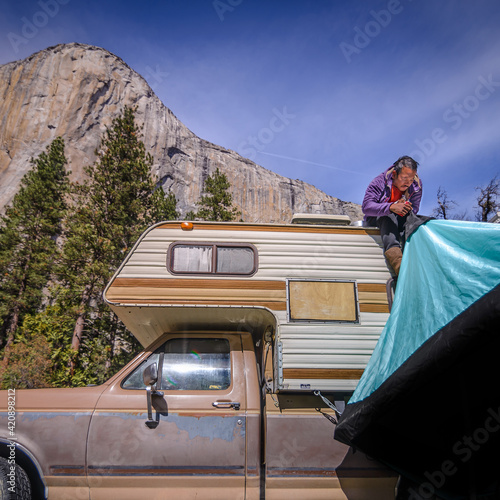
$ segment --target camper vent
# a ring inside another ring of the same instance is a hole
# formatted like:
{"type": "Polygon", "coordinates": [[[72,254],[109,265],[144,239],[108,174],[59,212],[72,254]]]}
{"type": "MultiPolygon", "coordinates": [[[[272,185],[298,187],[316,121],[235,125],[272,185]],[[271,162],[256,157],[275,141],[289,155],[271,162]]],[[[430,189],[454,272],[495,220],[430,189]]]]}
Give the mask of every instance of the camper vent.
{"type": "Polygon", "coordinates": [[[350,225],[351,223],[350,217],[346,215],[326,214],[315,214],[299,213],[293,215],[292,219],[292,223],[299,224],[311,224],[334,225],[350,225]]]}

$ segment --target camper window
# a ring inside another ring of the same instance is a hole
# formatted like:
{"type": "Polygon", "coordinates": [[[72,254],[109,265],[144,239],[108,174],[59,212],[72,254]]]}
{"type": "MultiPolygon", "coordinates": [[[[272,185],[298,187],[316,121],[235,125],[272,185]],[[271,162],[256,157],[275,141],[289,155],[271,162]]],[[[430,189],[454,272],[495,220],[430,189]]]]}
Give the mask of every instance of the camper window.
{"type": "Polygon", "coordinates": [[[356,282],[352,281],[322,280],[288,280],[288,321],[314,321],[358,323],[359,319],[357,289],[356,282]]]}
{"type": "Polygon", "coordinates": [[[246,247],[227,247],[217,246],[217,273],[232,274],[251,274],[254,269],[254,253],[252,248],[246,247]]]}
{"type": "Polygon", "coordinates": [[[194,244],[182,242],[178,242],[171,245],[169,249],[167,265],[171,273],[215,274],[226,275],[252,275],[256,270],[256,265],[257,259],[255,246],[248,244],[222,244],[212,243],[194,244]]]}
{"type": "Polygon", "coordinates": [[[212,273],[212,259],[213,248],[210,246],[186,245],[176,245],[172,251],[172,257],[171,261],[172,265],[171,271],[181,273],[185,272],[196,273],[212,273]]]}

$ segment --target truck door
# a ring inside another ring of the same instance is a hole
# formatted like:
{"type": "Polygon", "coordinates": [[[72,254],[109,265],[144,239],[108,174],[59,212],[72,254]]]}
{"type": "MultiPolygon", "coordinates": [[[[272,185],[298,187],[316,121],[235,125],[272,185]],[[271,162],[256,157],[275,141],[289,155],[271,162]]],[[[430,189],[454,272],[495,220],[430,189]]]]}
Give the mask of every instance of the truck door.
{"type": "Polygon", "coordinates": [[[246,451],[247,439],[251,439],[247,432],[247,400],[242,339],[239,334],[187,334],[169,334],[163,344],[140,364],[110,385],[98,402],[89,429],[87,464],[91,500],[100,500],[148,498],[152,499],[185,498],[244,499],[247,470],[246,451]],[[146,366],[157,362],[158,380],[156,390],[163,392],[163,396],[153,396],[153,419],[148,424],[146,394],[142,373],[146,366]]]}

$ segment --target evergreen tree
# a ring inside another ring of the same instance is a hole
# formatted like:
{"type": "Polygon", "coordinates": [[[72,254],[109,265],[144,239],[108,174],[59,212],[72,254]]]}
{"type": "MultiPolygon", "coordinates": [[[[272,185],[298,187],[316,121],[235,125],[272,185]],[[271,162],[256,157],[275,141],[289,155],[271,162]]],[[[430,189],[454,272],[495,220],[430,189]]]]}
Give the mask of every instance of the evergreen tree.
{"type": "Polygon", "coordinates": [[[151,199],[151,209],[150,218],[152,223],[168,220],[174,220],[178,218],[179,214],[176,209],[177,201],[174,193],[165,194],[161,187],[157,187],[153,193],[151,199]]]}
{"type": "Polygon", "coordinates": [[[138,343],[129,335],[103,302],[102,294],[107,283],[139,236],[151,222],[153,213],[153,192],[155,185],[151,176],[152,156],[146,153],[144,144],[140,138],[141,132],[135,122],[134,111],[126,107],[121,116],[115,119],[102,140],[95,163],[85,169],[88,179],[86,183],[72,186],[75,199],[74,209],[66,221],[67,232],[58,274],[60,286],[57,295],[57,303],[73,317],[74,325],[72,334],[71,347],[75,354],[70,362],[73,385],[103,381],[118,357],[122,363],[138,343]],[[97,375],[97,380],[87,378],[97,375]]]}
{"type": "Polygon", "coordinates": [[[61,234],[61,223],[66,207],[65,196],[68,184],[65,168],[67,162],[64,153],[64,141],[58,136],[36,160],[31,160],[33,167],[25,176],[21,182],[21,187],[1,221],[0,231],[0,346],[3,342],[7,348],[14,339],[16,330],[27,313],[35,313],[42,303],[43,297],[43,290],[50,278],[54,260],[58,250],[56,242],[57,236],[61,234]]]}
{"type": "Polygon", "coordinates": [[[234,221],[240,214],[236,207],[233,207],[231,193],[229,192],[230,184],[225,174],[221,173],[218,168],[212,176],[208,176],[205,182],[203,191],[206,193],[201,198],[198,204],[200,207],[196,214],[196,217],[203,220],[216,221],[234,221]]]}
{"type": "Polygon", "coordinates": [[[72,318],[64,313],[59,306],[54,306],[50,305],[35,315],[27,315],[20,330],[20,342],[26,344],[31,345],[35,339],[43,339],[39,342],[45,342],[48,347],[44,356],[50,360],[50,370],[45,371],[48,382],[47,386],[56,387],[66,387],[69,374],[69,363],[74,353],[70,348],[71,336],[73,325],[72,318]]]}
{"type": "Polygon", "coordinates": [[[0,364],[0,389],[14,388],[58,387],[66,386],[69,372],[68,362],[73,353],[70,348],[72,326],[69,320],[58,307],[50,306],[33,315],[27,314],[18,330],[16,337],[9,350],[8,363],[0,364]]]}

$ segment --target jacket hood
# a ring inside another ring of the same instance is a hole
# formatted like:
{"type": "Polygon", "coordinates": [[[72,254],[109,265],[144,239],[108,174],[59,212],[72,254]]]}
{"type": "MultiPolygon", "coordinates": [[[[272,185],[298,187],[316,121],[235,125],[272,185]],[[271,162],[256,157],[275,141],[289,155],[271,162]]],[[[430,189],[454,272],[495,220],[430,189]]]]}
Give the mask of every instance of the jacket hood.
{"type": "MultiPolygon", "coordinates": [[[[392,174],[395,170],[394,164],[393,166],[389,167],[384,173],[384,178],[386,185],[387,185],[392,188],[392,180],[393,182],[392,174]]],[[[416,173],[415,178],[412,184],[409,189],[410,190],[411,188],[411,193],[416,192],[422,189],[422,187],[420,179],[418,175],[418,173],[416,173]]]]}

